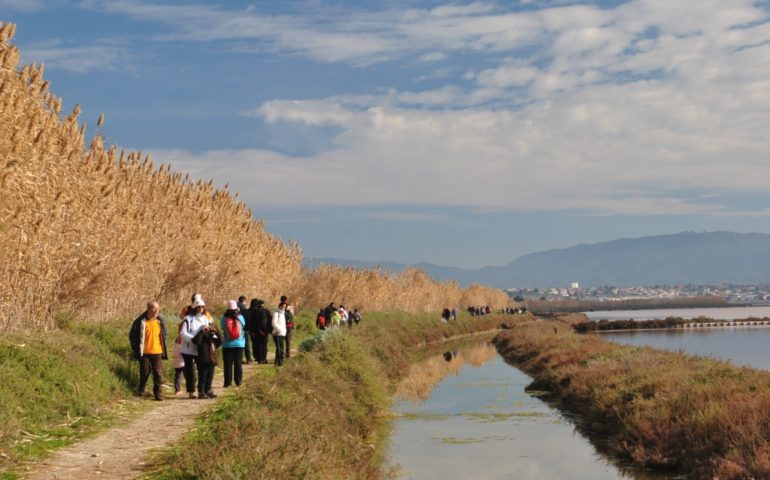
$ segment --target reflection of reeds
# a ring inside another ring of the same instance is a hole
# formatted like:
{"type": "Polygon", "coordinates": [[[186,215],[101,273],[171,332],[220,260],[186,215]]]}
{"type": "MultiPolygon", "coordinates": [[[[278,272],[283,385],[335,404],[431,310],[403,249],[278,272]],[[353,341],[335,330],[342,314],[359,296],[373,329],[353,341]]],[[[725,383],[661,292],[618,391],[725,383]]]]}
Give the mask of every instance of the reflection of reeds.
{"type": "Polygon", "coordinates": [[[426,401],[435,387],[450,375],[457,375],[466,363],[478,367],[494,358],[497,350],[490,344],[484,343],[460,350],[458,355],[450,361],[446,361],[443,356],[436,356],[412,365],[407,376],[398,384],[396,396],[414,402],[426,401]]]}

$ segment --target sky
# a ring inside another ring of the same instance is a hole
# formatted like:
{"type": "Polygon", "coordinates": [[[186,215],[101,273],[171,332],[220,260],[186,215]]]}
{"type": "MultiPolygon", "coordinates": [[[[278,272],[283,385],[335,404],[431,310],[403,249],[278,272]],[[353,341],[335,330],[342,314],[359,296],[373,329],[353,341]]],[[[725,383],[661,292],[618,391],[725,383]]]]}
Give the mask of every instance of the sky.
{"type": "Polygon", "coordinates": [[[506,264],[527,253],[585,243],[688,231],[770,232],[770,134],[770,1],[685,0],[453,2],[398,0],[336,1],[0,0],[0,20],[17,23],[15,42],[25,63],[42,62],[53,92],[64,99],[65,111],[79,103],[89,133],[100,132],[109,143],[151,154],[155,164],[170,163],[173,169],[230,186],[277,237],[297,240],[307,256],[410,263],[425,262],[468,268],[506,264]],[[96,120],[103,112],[107,121],[96,131],[96,120]]]}

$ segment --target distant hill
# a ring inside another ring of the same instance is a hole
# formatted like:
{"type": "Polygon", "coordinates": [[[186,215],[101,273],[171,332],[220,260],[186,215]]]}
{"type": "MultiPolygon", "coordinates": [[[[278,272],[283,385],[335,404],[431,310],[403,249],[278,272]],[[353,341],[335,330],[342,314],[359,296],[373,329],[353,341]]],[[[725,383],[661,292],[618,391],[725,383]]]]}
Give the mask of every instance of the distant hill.
{"type": "MultiPolygon", "coordinates": [[[[504,266],[483,268],[472,270],[441,266],[428,263],[415,264],[434,278],[441,280],[454,280],[464,286],[474,282],[502,288],[525,287],[566,287],[572,282],[578,282],[583,286],[610,285],[614,286],[730,283],[743,284],[770,283],[770,235],[757,233],[743,234],[728,232],[684,232],[677,234],[645,237],[633,239],[621,239],[593,244],[584,244],[525,255],[504,266]]],[[[395,262],[370,262],[335,259],[308,259],[308,264],[325,263],[367,268],[380,264],[383,269],[397,272],[408,266],[395,262]]]]}

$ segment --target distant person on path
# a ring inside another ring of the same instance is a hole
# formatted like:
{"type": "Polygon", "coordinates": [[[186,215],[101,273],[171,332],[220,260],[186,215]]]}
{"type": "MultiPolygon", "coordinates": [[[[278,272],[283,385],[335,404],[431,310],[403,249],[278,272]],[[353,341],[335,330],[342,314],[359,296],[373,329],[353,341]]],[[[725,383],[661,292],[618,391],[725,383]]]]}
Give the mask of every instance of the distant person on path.
{"type": "Polygon", "coordinates": [[[290,358],[291,352],[291,344],[293,333],[295,327],[294,318],[294,308],[291,304],[289,306],[288,297],[284,295],[285,296],[281,296],[281,303],[286,304],[285,314],[286,326],[286,334],[284,340],[284,355],[286,359],[290,358]]]}
{"type": "Polygon", "coordinates": [[[331,314],[331,320],[332,328],[337,330],[340,326],[341,320],[341,316],[339,311],[338,310],[334,310],[331,314]]]}
{"type": "Polygon", "coordinates": [[[284,338],[286,334],[286,318],[285,316],[286,304],[282,302],[275,311],[272,316],[272,333],[276,351],[274,364],[276,367],[282,365],[284,360],[284,338]]]}
{"type": "Polygon", "coordinates": [[[326,325],[328,329],[333,327],[333,323],[332,318],[333,312],[337,311],[337,307],[335,306],[333,301],[329,303],[329,304],[324,310],[324,316],[326,321],[326,325]]]}
{"type": "Polygon", "coordinates": [[[240,386],[242,381],[242,367],[243,353],[246,343],[246,337],[245,330],[246,322],[240,312],[239,304],[233,300],[227,301],[227,309],[220,321],[220,327],[223,334],[224,340],[222,344],[224,367],[224,387],[229,388],[234,380],[236,386],[240,386]]]}
{"type": "Polygon", "coordinates": [[[270,312],[264,308],[264,301],[256,298],[251,300],[248,315],[251,331],[252,342],[254,351],[254,360],[260,364],[267,364],[268,345],[269,335],[272,329],[270,312]]]}
{"type": "Polygon", "coordinates": [[[340,322],[342,327],[346,326],[348,322],[349,316],[347,311],[344,307],[344,305],[340,305],[339,311],[340,317],[340,322]]]}
{"type": "Polygon", "coordinates": [[[451,318],[452,320],[456,320],[457,318],[457,311],[455,307],[453,307],[451,311],[451,318]]]}
{"type": "Polygon", "coordinates": [[[198,399],[213,398],[217,396],[213,393],[212,385],[215,368],[218,362],[218,353],[217,348],[222,344],[222,333],[211,325],[206,325],[200,329],[193,339],[193,341],[198,347],[198,356],[197,358],[199,371],[198,392],[198,399]]]}
{"type": "Polygon", "coordinates": [[[359,313],[358,309],[354,309],[352,313],[352,321],[355,322],[356,326],[360,322],[362,318],[360,312],[359,313]]]}
{"type": "MultiPolygon", "coordinates": [[[[248,327],[248,310],[245,303],[246,301],[246,297],[242,295],[238,297],[237,305],[241,316],[246,322],[248,327]]],[[[245,335],[245,344],[243,352],[245,355],[245,359],[244,363],[249,364],[252,360],[252,356],[250,335],[247,333],[245,335]]],[[[248,333],[248,328],[244,329],[248,333]]]]}
{"type": "Polygon", "coordinates": [[[158,302],[148,302],[146,311],[134,320],[129,333],[129,337],[133,358],[139,361],[140,369],[140,379],[137,394],[143,395],[151,372],[153,377],[153,394],[156,401],[162,400],[161,390],[162,380],[162,360],[167,359],[167,352],[166,341],[167,333],[164,319],[159,315],[160,309],[158,302]]]}
{"type": "Polygon", "coordinates": [[[205,303],[202,297],[198,295],[191,306],[192,311],[185,316],[182,325],[180,332],[182,339],[182,343],[181,350],[185,365],[184,372],[187,393],[190,398],[196,398],[196,370],[198,375],[198,381],[202,381],[202,368],[198,359],[198,345],[193,341],[201,330],[209,326],[210,322],[205,310],[205,303]]]}
{"type": "Polygon", "coordinates": [[[327,320],[325,316],[324,309],[320,309],[317,315],[316,322],[316,327],[321,330],[326,330],[327,320]]]}

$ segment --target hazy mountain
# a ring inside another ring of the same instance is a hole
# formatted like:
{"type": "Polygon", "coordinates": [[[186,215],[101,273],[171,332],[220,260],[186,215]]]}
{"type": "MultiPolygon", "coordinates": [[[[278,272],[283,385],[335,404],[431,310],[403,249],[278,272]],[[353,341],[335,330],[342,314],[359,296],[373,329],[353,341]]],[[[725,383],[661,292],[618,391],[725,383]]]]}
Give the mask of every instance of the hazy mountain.
{"type": "MultiPolygon", "coordinates": [[[[669,284],[712,284],[725,283],[748,284],[770,283],[770,234],[742,234],[727,232],[684,232],[677,234],[615,240],[593,244],[584,244],[525,255],[504,266],[469,270],[424,263],[416,264],[433,277],[442,280],[454,280],[463,285],[481,283],[502,288],[568,286],[572,282],[578,282],[583,286],[613,285],[618,286],[669,284]]],[[[327,263],[367,268],[380,264],[384,269],[397,272],[407,266],[396,262],[367,262],[336,259],[310,259],[308,264],[327,263]]]]}

